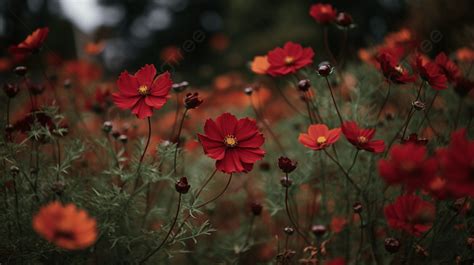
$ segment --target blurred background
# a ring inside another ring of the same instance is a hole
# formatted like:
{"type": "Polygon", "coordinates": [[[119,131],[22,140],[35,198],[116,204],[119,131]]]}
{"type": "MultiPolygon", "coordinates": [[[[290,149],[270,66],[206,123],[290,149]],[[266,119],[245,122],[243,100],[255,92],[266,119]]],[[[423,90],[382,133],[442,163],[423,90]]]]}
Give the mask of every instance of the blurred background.
{"type": "MultiPolygon", "coordinates": [[[[351,13],[357,26],[349,32],[350,44],[347,57],[352,60],[357,59],[357,49],[380,43],[387,33],[405,27],[415,30],[421,39],[430,39],[433,31],[442,33],[430,50],[433,54],[440,50],[451,51],[463,46],[473,47],[474,26],[474,0],[381,0],[357,1],[261,0],[257,1],[237,0],[125,0],[2,0],[0,7],[0,31],[1,57],[6,59],[8,46],[22,40],[36,28],[48,25],[50,31],[45,48],[51,57],[49,62],[87,58],[103,65],[105,76],[113,76],[125,69],[133,71],[145,63],[153,63],[162,70],[171,70],[181,79],[190,80],[196,84],[208,82],[212,77],[225,72],[234,71],[249,74],[248,63],[253,57],[291,40],[314,48],[316,52],[316,62],[326,59],[324,53],[321,28],[308,14],[310,5],[319,2],[331,3],[337,10],[351,13]]],[[[333,27],[330,31],[330,45],[336,52],[342,37],[341,31],[333,27]]]]}

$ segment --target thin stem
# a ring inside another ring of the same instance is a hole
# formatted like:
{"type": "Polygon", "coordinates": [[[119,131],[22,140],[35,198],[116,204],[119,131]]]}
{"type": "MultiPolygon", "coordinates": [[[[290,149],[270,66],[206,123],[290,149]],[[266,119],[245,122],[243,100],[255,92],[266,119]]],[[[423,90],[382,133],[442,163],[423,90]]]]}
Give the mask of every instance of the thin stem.
{"type": "Polygon", "coordinates": [[[363,217],[361,213],[358,213],[358,214],[360,221],[360,234],[359,245],[358,252],[356,258],[355,265],[358,265],[361,256],[364,239],[363,232],[364,224],[363,217]]]}
{"type": "Polygon", "coordinates": [[[356,153],[350,166],[348,170],[347,171],[348,175],[350,173],[356,162],[358,155],[360,151],[359,148],[356,152],[356,153]]]}
{"type": "Polygon", "coordinates": [[[176,140],[176,147],[174,152],[173,169],[174,175],[176,179],[177,171],[177,155],[180,142],[180,139],[183,126],[184,122],[188,109],[186,108],[181,119],[176,140]]]}
{"type": "Polygon", "coordinates": [[[9,125],[10,123],[10,103],[11,99],[8,97],[7,101],[6,116],[6,125],[9,125]]]}
{"type": "Polygon", "coordinates": [[[231,182],[233,174],[231,174],[233,173],[229,174],[228,182],[227,183],[223,190],[216,196],[210,200],[195,207],[196,209],[201,208],[213,202],[223,195],[229,186],[231,182]]]}
{"type": "Polygon", "coordinates": [[[173,220],[172,224],[165,237],[158,247],[157,247],[143,258],[139,263],[139,264],[143,264],[151,257],[160,250],[162,246],[164,246],[172,232],[175,226],[176,225],[180,210],[181,204],[181,199],[182,195],[183,194],[179,193],[178,203],[176,213],[173,220]]]}
{"type": "Polygon", "coordinates": [[[362,194],[362,190],[361,189],[354,181],[350,176],[348,173],[339,162],[324,149],[323,150],[326,154],[340,169],[342,171],[346,178],[357,191],[360,194],[362,194]]]}
{"type": "Polygon", "coordinates": [[[388,82],[388,88],[387,93],[385,97],[384,101],[378,112],[377,117],[376,115],[376,120],[377,122],[379,118],[389,99],[391,90],[391,82],[388,82]]]}
{"type": "Polygon", "coordinates": [[[278,86],[277,85],[277,89],[279,93],[288,106],[300,115],[305,116],[307,115],[304,114],[295,107],[284,94],[280,87],[278,86]]]}
{"type": "Polygon", "coordinates": [[[179,114],[180,105],[179,102],[179,92],[176,92],[175,96],[176,98],[176,108],[174,120],[173,125],[171,132],[170,139],[174,135],[176,128],[178,120],[179,114]]]}
{"type": "Polygon", "coordinates": [[[326,27],[325,25],[323,28],[323,35],[324,45],[326,52],[329,56],[332,64],[335,66],[337,66],[337,62],[332,52],[329,47],[328,29],[327,25],[326,27]]]}
{"type": "Polygon", "coordinates": [[[137,169],[136,176],[136,180],[134,185],[134,189],[135,191],[137,187],[140,179],[140,172],[143,160],[149,145],[151,136],[151,118],[149,117],[147,118],[148,124],[148,135],[145,147],[141,156],[139,162],[137,169]]]}
{"type": "Polygon", "coordinates": [[[19,201],[17,188],[16,177],[15,175],[13,178],[13,185],[15,200],[15,211],[17,224],[20,236],[22,235],[22,229],[20,220],[20,216],[19,201]]]}
{"type": "MultiPolygon", "coordinates": [[[[291,215],[288,201],[289,195],[288,193],[289,189],[288,187],[285,187],[285,207],[288,218],[290,222],[297,232],[303,239],[306,243],[307,245],[311,245],[311,243],[308,239],[300,230],[298,225],[296,224],[291,215]]],[[[289,179],[288,178],[288,175],[287,172],[285,178],[289,179]]]]}
{"type": "Polygon", "coordinates": [[[438,89],[435,93],[435,94],[432,99],[428,107],[425,112],[426,115],[424,117],[421,123],[420,122],[420,127],[421,127],[427,118],[432,108],[435,101],[439,94],[439,93],[438,89]]]}
{"type": "Polygon", "coordinates": [[[56,181],[59,181],[61,168],[61,149],[59,139],[56,139],[57,156],[57,170],[56,181]]]}
{"type": "Polygon", "coordinates": [[[196,201],[204,189],[212,179],[215,175],[217,171],[217,169],[215,169],[210,176],[209,176],[205,182],[200,188],[196,194],[195,199],[196,201]]]}
{"type": "Polygon", "coordinates": [[[460,116],[464,101],[464,98],[461,98],[459,102],[457,111],[456,112],[454,128],[456,130],[458,128],[458,124],[459,122],[460,116]]]}
{"type": "Polygon", "coordinates": [[[325,77],[327,85],[331,95],[332,100],[338,115],[339,121],[340,119],[340,123],[342,126],[343,122],[343,119],[336,102],[331,86],[327,77],[325,77]]]}
{"type": "Polygon", "coordinates": [[[309,117],[310,125],[313,124],[314,124],[314,120],[313,115],[312,115],[310,106],[309,101],[310,100],[309,97],[305,91],[303,95],[304,96],[305,106],[306,104],[307,112],[309,117]]]}
{"type": "Polygon", "coordinates": [[[343,36],[341,47],[341,50],[340,50],[338,58],[339,60],[339,66],[342,70],[344,63],[344,57],[345,53],[344,52],[346,48],[347,44],[348,36],[348,30],[344,28],[343,33],[344,31],[343,36]]]}

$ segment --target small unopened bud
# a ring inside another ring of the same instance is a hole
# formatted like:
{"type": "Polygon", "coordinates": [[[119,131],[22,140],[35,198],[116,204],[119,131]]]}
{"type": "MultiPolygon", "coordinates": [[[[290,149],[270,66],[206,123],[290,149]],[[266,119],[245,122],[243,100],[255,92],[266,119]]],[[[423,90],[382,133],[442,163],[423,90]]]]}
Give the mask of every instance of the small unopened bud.
{"type": "Polygon", "coordinates": [[[189,192],[190,186],[186,177],[182,177],[176,182],[175,187],[175,188],[178,193],[185,194],[189,192]]]}
{"type": "Polygon", "coordinates": [[[385,239],[384,244],[386,251],[390,252],[391,253],[395,253],[399,251],[401,245],[399,240],[395,238],[391,237],[389,237],[385,239]]]}
{"type": "Polygon", "coordinates": [[[308,91],[311,86],[311,83],[309,79],[303,79],[298,82],[298,89],[303,92],[304,92],[308,91]]]}
{"type": "Polygon", "coordinates": [[[323,225],[313,225],[311,228],[312,233],[317,237],[320,237],[324,235],[327,231],[326,227],[323,225]]]}
{"type": "Polygon", "coordinates": [[[10,171],[13,176],[15,176],[19,174],[20,170],[17,166],[14,165],[10,167],[10,171]]]}
{"type": "Polygon", "coordinates": [[[173,91],[175,91],[177,93],[183,92],[189,85],[190,84],[186,81],[184,81],[182,82],[173,84],[172,87],[173,91]]]}
{"type": "Polygon", "coordinates": [[[336,24],[341,27],[345,28],[350,27],[353,23],[353,21],[352,16],[345,12],[339,12],[336,18],[336,24]]]}
{"type": "Polygon", "coordinates": [[[62,195],[62,194],[64,191],[66,184],[62,181],[56,181],[52,184],[51,189],[52,191],[58,195],[62,195]]]}
{"type": "Polygon", "coordinates": [[[289,178],[285,176],[281,178],[280,181],[281,185],[286,188],[290,187],[292,185],[293,181],[289,178]]]}
{"type": "Polygon", "coordinates": [[[125,135],[123,134],[119,136],[118,140],[120,141],[124,144],[126,144],[128,141],[128,137],[125,135]]]}
{"type": "Polygon", "coordinates": [[[111,132],[113,127],[113,125],[111,121],[105,121],[103,124],[102,128],[103,132],[107,134],[111,132]]]}
{"type": "Polygon", "coordinates": [[[203,100],[199,98],[199,94],[196,92],[192,93],[190,93],[186,94],[184,101],[184,104],[187,109],[194,109],[201,105],[203,102],[203,100]]]}
{"type": "Polygon", "coordinates": [[[318,74],[323,77],[327,77],[328,76],[333,72],[333,68],[329,62],[323,61],[325,62],[322,62],[318,65],[317,70],[318,74]]]}
{"type": "Polygon", "coordinates": [[[419,100],[415,101],[412,103],[412,107],[413,106],[415,110],[420,111],[424,110],[425,108],[425,104],[421,101],[417,101],[419,100]]]}
{"type": "Polygon", "coordinates": [[[4,83],[3,89],[5,93],[9,98],[13,98],[17,95],[19,91],[19,87],[15,84],[10,83],[6,83],[5,85],[4,83]]]}
{"type": "Polygon", "coordinates": [[[8,135],[9,134],[13,133],[14,129],[14,126],[12,124],[8,124],[6,125],[5,126],[5,131],[8,135]]]}
{"type": "Polygon", "coordinates": [[[362,212],[363,208],[362,204],[359,202],[357,202],[353,204],[353,208],[354,212],[359,214],[360,213],[362,212]]]}
{"type": "Polygon", "coordinates": [[[64,88],[66,89],[70,89],[72,87],[72,83],[71,79],[66,79],[63,84],[64,88]]]}
{"type": "Polygon", "coordinates": [[[121,135],[119,131],[113,131],[112,134],[113,138],[118,139],[120,136],[121,135]]]}
{"type": "Polygon", "coordinates": [[[18,66],[14,68],[14,73],[20,77],[21,77],[25,76],[28,70],[26,66],[18,66]]]}
{"type": "Polygon", "coordinates": [[[289,236],[293,234],[294,233],[294,229],[291,227],[285,227],[284,230],[285,234],[287,234],[289,236]]]}
{"type": "Polygon", "coordinates": [[[252,95],[253,91],[253,88],[251,87],[247,87],[244,89],[244,93],[249,96],[252,95]]]}
{"type": "Polygon", "coordinates": [[[292,160],[287,157],[280,157],[278,160],[278,165],[281,170],[285,173],[290,173],[295,170],[297,166],[297,162],[292,160]]]}
{"type": "Polygon", "coordinates": [[[468,237],[466,241],[467,245],[469,248],[474,250],[474,237],[468,237]]]}
{"type": "Polygon", "coordinates": [[[261,204],[258,202],[252,202],[250,205],[251,211],[253,214],[253,215],[257,216],[261,215],[263,208],[262,204],[261,204]]]}

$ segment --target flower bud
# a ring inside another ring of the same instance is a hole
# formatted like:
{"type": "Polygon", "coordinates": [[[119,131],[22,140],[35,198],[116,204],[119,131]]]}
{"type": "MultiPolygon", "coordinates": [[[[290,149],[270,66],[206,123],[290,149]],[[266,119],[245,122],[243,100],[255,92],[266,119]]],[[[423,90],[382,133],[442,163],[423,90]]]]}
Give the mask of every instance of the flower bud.
{"type": "Polygon", "coordinates": [[[203,100],[199,98],[199,94],[196,92],[192,93],[190,93],[186,94],[184,101],[184,104],[187,109],[194,109],[201,105],[203,102],[203,100]]]}
{"type": "Polygon", "coordinates": [[[421,111],[425,109],[425,104],[421,101],[417,101],[419,100],[412,102],[412,106],[413,106],[415,110],[420,111],[421,111]]]}
{"type": "Polygon", "coordinates": [[[44,92],[45,88],[46,87],[40,84],[30,84],[29,87],[30,90],[33,95],[40,95],[44,92]]]}
{"type": "Polygon", "coordinates": [[[472,237],[468,237],[466,241],[467,245],[470,249],[474,250],[474,237],[470,236],[472,237]]]}
{"type": "Polygon", "coordinates": [[[294,233],[294,229],[291,227],[285,227],[284,230],[285,234],[287,234],[289,236],[293,234],[294,233]]]}
{"type": "Polygon", "coordinates": [[[15,176],[19,174],[20,170],[17,166],[14,165],[10,167],[10,171],[13,176],[15,176]]]}
{"type": "Polygon", "coordinates": [[[360,214],[362,212],[363,208],[362,204],[359,202],[357,202],[353,204],[353,209],[355,213],[360,214]]]}
{"type": "Polygon", "coordinates": [[[253,215],[257,216],[261,215],[262,209],[263,211],[263,206],[258,202],[252,202],[250,205],[251,211],[253,214],[253,215]]]}
{"type": "Polygon", "coordinates": [[[6,125],[5,126],[5,130],[6,134],[10,134],[13,133],[14,129],[14,126],[12,124],[8,124],[6,125]]]}
{"type": "Polygon", "coordinates": [[[66,89],[70,89],[72,87],[72,83],[71,79],[66,79],[63,84],[64,88],[66,89]]]}
{"type": "Polygon", "coordinates": [[[281,185],[286,188],[290,187],[292,185],[293,181],[289,178],[285,176],[281,178],[280,181],[281,185]]]}
{"type": "Polygon", "coordinates": [[[62,194],[64,191],[66,184],[62,181],[56,181],[52,184],[51,189],[52,191],[58,195],[62,195],[62,194]]]}
{"type": "Polygon", "coordinates": [[[189,85],[190,84],[186,81],[184,81],[182,82],[173,84],[172,87],[173,91],[175,91],[177,93],[183,92],[189,85]]]}
{"type": "Polygon", "coordinates": [[[309,79],[303,79],[298,82],[298,89],[303,92],[304,92],[308,91],[311,86],[311,83],[309,79]]]}
{"type": "Polygon", "coordinates": [[[128,137],[125,135],[123,134],[119,136],[118,139],[120,141],[124,144],[126,144],[128,141],[128,137]]]}
{"type": "Polygon", "coordinates": [[[399,251],[400,247],[400,242],[399,240],[392,237],[389,237],[385,239],[384,244],[386,251],[387,251],[391,253],[395,253],[399,251]]]}
{"type": "Polygon", "coordinates": [[[352,16],[345,12],[339,12],[336,18],[336,24],[341,27],[345,28],[350,27],[353,23],[353,21],[352,16]]]}
{"type": "Polygon", "coordinates": [[[175,187],[175,188],[178,193],[185,194],[189,192],[190,186],[186,177],[182,177],[176,182],[175,187]]]}
{"type": "Polygon", "coordinates": [[[26,66],[18,66],[14,68],[14,72],[17,76],[21,77],[25,76],[28,70],[26,66]]]}
{"type": "Polygon", "coordinates": [[[323,225],[313,225],[311,228],[312,233],[317,237],[320,237],[324,235],[327,231],[326,227],[323,225]]]}
{"type": "Polygon", "coordinates": [[[121,135],[119,131],[114,131],[113,130],[112,135],[114,139],[118,139],[120,136],[121,135]]]}
{"type": "Polygon", "coordinates": [[[9,98],[13,98],[17,95],[19,91],[19,87],[15,84],[8,83],[4,84],[3,89],[5,93],[9,98]]]}
{"type": "Polygon", "coordinates": [[[253,88],[251,87],[247,87],[244,89],[244,93],[249,96],[253,93],[253,88]]]}
{"type": "Polygon", "coordinates": [[[290,173],[295,170],[297,166],[297,162],[295,161],[293,161],[287,157],[280,157],[278,160],[278,165],[281,170],[285,173],[290,173]]]}
{"type": "Polygon", "coordinates": [[[107,134],[111,132],[112,131],[113,125],[111,121],[106,121],[103,123],[102,130],[103,132],[107,134]]]}
{"type": "Polygon", "coordinates": [[[318,65],[317,70],[318,74],[323,77],[327,77],[328,76],[333,72],[333,68],[329,62],[325,61],[323,62],[322,62],[318,65]]]}

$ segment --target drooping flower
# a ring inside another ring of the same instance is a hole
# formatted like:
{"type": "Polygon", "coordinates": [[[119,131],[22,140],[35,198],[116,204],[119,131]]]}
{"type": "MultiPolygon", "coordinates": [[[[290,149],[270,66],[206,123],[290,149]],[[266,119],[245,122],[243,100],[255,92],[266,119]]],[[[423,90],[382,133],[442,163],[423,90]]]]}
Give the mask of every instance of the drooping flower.
{"type": "Polygon", "coordinates": [[[59,247],[70,250],[84,249],[92,245],[96,241],[97,233],[96,220],[90,217],[86,211],[79,209],[73,204],[62,205],[60,202],[56,201],[43,206],[33,219],[33,227],[36,232],[46,239],[59,247]]]}
{"type": "Polygon", "coordinates": [[[415,55],[415,60],[412,66],[415,71],[419,74],[421,78],[429,84],[433,89],[438,90],[442,90],[447,88],[447,79],[437,64],[428,60],[424,58],[419,54],[415,55]]]}
{"type": "Polygon", "coordinates": [[[345,121],[342,126],[342,131],[348,141],[352,144],[359,149],[365,150],[370,152],[379,153],[383,152],[385,148],[385,144],[383,140],[372,140],[375,133],[375,129],[365,129],[359,128],[355,121],[345,121]]]}
{"type": "Polygon", "coordinates": [[[396,84],[404,84],[416,81],[415,80],[415,77],[409,75],[405,68],[401,66],[394,56],[387,52],[382,52],[377,56],[376,61],[380,64],[380,68],[384,76],[387,80],[396,84]]]}
{"type": "Polygon", "coordinates": [[[394,229],[404,231],[414,236],[418,237],[431,228],[435,217],[435,206],[431,203],[423,200],[419,197],[415,195],[404,195],[398,197],[394,203],[387,205],[384,209],[385,217],[389,226],[394,229]]]}
{"type": "Polygon", "coordinates": [[[248,118],[238,119],[233,115],[229,113],[224,113],[214,120],[210,119],[206,120],[204,131],[205,134],[198,134],[199,139],[203,147],[205,154],[211,158],[216,160],[216,168],[225,173],[234,173],[247,172],[251,171],[255,162],[262,159],[265,153],[261,147],[264,142],[264,136],[258,129],[255,121],[248,118]]]}
{"type": "Polygon", "coordinates": [[[299,44],[291,42],[287,42],[283,48],[278,47],[268,52],[267,58],[270,65],[268,69],[267,68],[267,73],[272,76],[282,76],[294,73],[308,65],[312,64],[313,60],[314,53],[311,47],[304,48],[299,44]]]}
{"type": "Polygon", "coordinates": [[[390,151],[390,155],[389,159],[379,160],[378,165],[379,174],[389,185],[400,184],[405,186],[408,192],[412,192],[416,189],[424,187],[428,183],[434,178],[437,170],[437,164],[435,160],[431,158],[427,158],[427,151],[425,146],[412,143],[406,143],[408,144],[397,145],[393,146],[390,151]]]}
{"type": "Polygon", "coordinates": [[[445,186],[449,193],[455,197],[470,196],[474,196],[474,140],[467,140],[467,134],[466,129],[460,129],[452,133],[451,137],[451,141],[448,147],[439,149],[436,156],[438,160],[441,171],[441,174],[446,182],[445,186]]]}
{"type": "Polygon", "coordinates": [[[117,80],[117,84],[119,88],[119,92],[113,93],[112,97],[115,104],[122,109],[130,109],[138,118],[143,119],[151,116],[154,109],[161,109],[169,97],[169,92],[172,86],[172,82],[169,72],[162,73],[155,78],[156,74],[155,66],[147,64],[139,70],[134,75],[130,75],[127,71],[122,72],[117,80]]]}
{"type": "Polygon", "coordinates": [[[46,39],[49,32],[49,28],[46,27],[42,28],[37,28],[34,32],[27,36],[27,38],[17,45],[13,45],[9,47],[9,52],[17,58],[19,59],[23,59],[39,51],[46,39]]]}
{"type": "Polygon", "coordinates": [[[267,71],[270,66],[267,56],[255,56],[250,66],[253,73],[262,75],[267,73],[267,71]]]}
{"type": "Polygon", "coordinates": [[[327,126],[323,124],[314,124],[309,126],[307,134],[303,133],[300,134],[298,139],[300,143],[309,148],[315,150],[320,150],[328,147],[333,144],[338,140],[340,136],[341,130],[340,128],[336,128],[329,130],[327,126]]]}
{"type": "Polygon", "coordinates": [[[309,13],[313,19],[317,22],[321,24],[327,24],[332,22],[336,19],[337,13],[337,11],[329,4],[325,4],[319,3],[311,6],[310,9],[309,13]]]}
{"type": "Polygon", "coordinates": [[[435,63],[439,66],[441,70],[448,80],[450,82],[454,82],[459,78],[462,76],[460,68],[451,60],[448,57],[444,52],[442,52],[437,55],[435,59],[435,63]]]}

